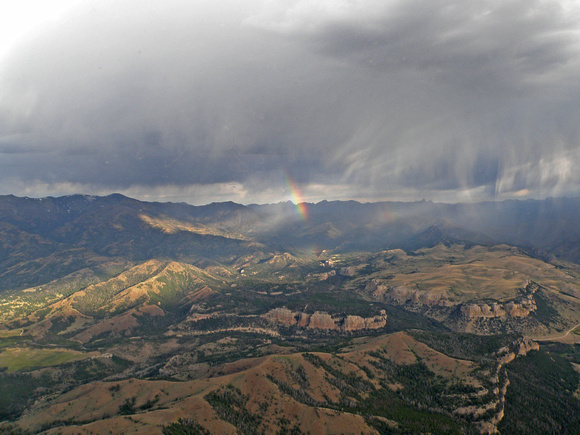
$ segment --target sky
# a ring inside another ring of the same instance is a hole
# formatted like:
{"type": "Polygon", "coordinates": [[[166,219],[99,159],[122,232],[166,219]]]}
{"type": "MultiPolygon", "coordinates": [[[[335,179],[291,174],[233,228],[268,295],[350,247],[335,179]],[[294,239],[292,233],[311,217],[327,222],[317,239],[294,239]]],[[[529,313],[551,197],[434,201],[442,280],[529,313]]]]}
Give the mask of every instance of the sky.
{"type": "Polygon", "coordinates": [[[39,197],[79,193],[103,195],[116,192],[144,200],[204,204],[216,201],[268,203],[291,199],[312,202],[337,199],[466,202],[580,195],[580,2],[571,0],[169,0],[1,0],[0,11],[0,194],[39,197]]]}

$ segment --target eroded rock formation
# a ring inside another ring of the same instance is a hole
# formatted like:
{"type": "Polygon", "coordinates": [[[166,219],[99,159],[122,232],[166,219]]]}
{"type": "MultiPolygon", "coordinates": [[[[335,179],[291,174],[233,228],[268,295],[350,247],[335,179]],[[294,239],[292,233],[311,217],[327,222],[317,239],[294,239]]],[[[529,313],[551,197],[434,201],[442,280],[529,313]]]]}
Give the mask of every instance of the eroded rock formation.
{"type": "Polygon", "coordinates": [[[386,325],[387,316],[385,311],[381,310],[380,314],[376,316],[364,318],[356,315],[348,315],[344,317],[332,317],[329,313],[317,311],[311,314],[300,312],[294,312],[286,308],[277,308],[268,312],[263,317],[274,323],[286,326],[295,326],[311,329],[325,330],[328,331],[333,330],[345,332],[350,332],[362,330],[370,330],[382,328],[386,325]]]}
{"type": "Polygon", "coordinates": [[[482,404],[457,408],[453,413],[457,415],[470,415],[474,418],[480,420],[475,423],[481,434],[495,434],[499,433],[497,426],[504,417],[506,394],[510,381],[504,369],[505,376],[500,376],[503,367],[515,359],[519,356],[525,356],[530,350],[539,350],[539,344],[528,338],[522,337],[507,346],[500,348],[494,355],[497,359],[497,364],[494,370],[490,379],[491,383],[489,391],[494,399],[490,401],[482,404]],[[489,417],[484,418],[485,414],[489,417]]]}
{"type": "Polygon", "coordinates": [[[471,319],[478,318],[514,317],[523,318],[527,317],[531,312],[535,311],[537,307],[532,295],[528,295],[519,302],[511,301],[506,303],[478,304],[468,304],[461,306],[460,310],[462,315],[471,319]]]}
{"type": "Polygon", "coordinates": [[[536,283],[529,282],[525,288],[526,295],[508,302],[501,302],[485,303],[481,302],[469,303],[463,303],[450,301],[443,294],[426,290],[417,290],[403,285],[395,286],[388,285],[374,278],[368,282],[365,288],[365,293],[370,294],[374,300],[386,300],[400,304],[410,303],[430,307],[446,307],[459,306],[460,314],[468,319],[487,318],[506,318],[511,317],[524,318],[537,309],[533,295],[539,287],[536,283]]]}
{"type": "Polygon", "coordinates": [[[501,365],[502,364],[506,364],[514,360],[518,356],[525,356],[529,351],[534,350],[539,350],[539,344],[531,339],[523,337],[517,340],[509,346],[503,347],[498,350],[496,354],[501,365]]]}
{"type": "Polygon", "coordinates": [[[424,291],[420,291],[404,286],[392,286],[384,284],[379,280],[373,279],[368,282],[365,288],[365,292],[373,296],[373,298],[380,300],[386,300],[400,304],[411,302],[415,304],[430,306],[445,306],[443,307],[454,305],[439,293],[424,291]]]}

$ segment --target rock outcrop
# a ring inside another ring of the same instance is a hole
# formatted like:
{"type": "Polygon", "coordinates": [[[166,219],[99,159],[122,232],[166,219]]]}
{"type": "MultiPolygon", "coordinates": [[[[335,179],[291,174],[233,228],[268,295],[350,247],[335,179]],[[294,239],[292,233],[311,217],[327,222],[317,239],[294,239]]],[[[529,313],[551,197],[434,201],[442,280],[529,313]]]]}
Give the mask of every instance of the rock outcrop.
{"type": "Polygon", "coordinates": [[[335,321],[328,313],[317,311],[311,315],[308,323],[307,328],[312,329],[333,330],[338,329],[338,325],[335,321]]]}
{"type": "Polygon", "coordinates": [[[532,295],[528,295],[518,302],[512,301],[506,303],[478,304],[467,304],[460,307],[461,314],[469,319],[482,318],[500,318],[513,317],[524,318],[537,309],[537,307],[532,295]]]}
{"type": "Polygon", "coordinates": [[[347,267],[344,267],[340,268],[339,273],[342,276],[352,277],[356,275],[356,268],[351,266],[347,267]]]}
{"type": "Polygon", "coordinates": [[[310,274],[309,277],[310,278],[316,279],[320,281],[323,281],[328,280],[328,279],[337,275],[335,270],[332,270],[327,272],[316,274],[310,274]]]}
{"type": "Polygon", "coordinates": [[[262,316],[273,323],[285,326],[296,326],[311,329],[330,331],[352,332],[363,330],[373,330],[383,328],[386,324],[387,315],[385,311],[381,310],[379,315],[365,318],[355,315],[348,315],[344,317],[333,317],[329,314],[325,312],[317,311],[311,314],[300,312],[294,312],[286,308],[276,308],[262,316]]]}
{"type": "Polygon", "coordinates": [[[487,393],[494,399],[486,403],[457,408],[453,414],[464,416],[469,415],[476,420],[476,424],[481,434],[498,434],[497,426],[504,417],[504,413],[506,394],[510,382],[505,369],[503,372],[504,376],[499,376],[504,365],[510,363],[519,356],[525,356],[530,350],[539,350],[539,344],[528,338],[519,338],[514,342],[507,346],[501,348],[493,355],[497,362],[494,371],[490,372],[490,378],[491,384],[487,393]]]}
{"type": "Polygon", "coordinates": [[[500,364],[506,364],[514,360],[518,356],[525,356],[529,351],[534,350],[539,350],[539,344],[531,339],[529,338],[520,338],[514,342],[510,345],[505,347],[500,348],[497,352],[496,355],[500,364]]]}
{"type": "Polygon", "coordinates": [[[386,300],[400,304],[404,304],[408,302],[415,304],[423,305],[432,307],[437,306],[446,307],[454,304],[444,297],[440,293],[436,293],[427,291],[420,291],[403,286],[392,286],[384,284],[379,280],[373,279],[366,284],[365,292],[372,295],[373,299],[380,300],[386,300]]]}
{"type": "Polygon", "coordinates": [[[269,318],[276,321],[276,322],[285,326],[291,326],[296,324],[297,320],[295,315],[296,314],[285,308],[276,308],[267,314],[272,316],[269,318]]]}
{"type": "Polygon", "coordinates": [[[376,300],[385,300],[399,304],[411,304],[437,308],[458,306],[461,314],[469,319],[486,318],[506,318],[511,317],[524,318],[537,309],[533,295],[541,287],[536,283],[530,280],[523,290],[524,295],[506,303],[496,302],[490,303],[478,302],[461,304],[460,302],[449,300],[444,294],[427,290],[419,290],[402,285],[391,286],[378,279],[372,279],[366,284],[364,292],[376,300]]]}

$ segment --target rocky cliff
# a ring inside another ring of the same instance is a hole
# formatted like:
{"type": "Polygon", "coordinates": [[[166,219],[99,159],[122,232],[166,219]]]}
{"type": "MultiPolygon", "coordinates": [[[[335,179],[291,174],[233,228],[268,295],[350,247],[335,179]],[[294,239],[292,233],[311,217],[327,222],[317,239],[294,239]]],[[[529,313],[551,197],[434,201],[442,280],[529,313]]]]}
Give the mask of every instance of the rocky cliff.
{"type": "Polygon", "coordinates": [[[504,318],[511,317],[524,318],[537,309],[533,294],[539,286],[534,283],[529,283],[525,290],[527,294],[511,301],[502,303],[500,302],[486,303],[480,302],[459,304],[461,303],[451,301],[443,295],[439,293],[426,290],[421,291],[404,286],[392,286],[384,284],[379,280],[373,279],[366,284],[365,293],[370,294],[374,299],[391,301],[400,304],[409,303],[431,307],[446,307],[459,306],[460,314],[468,319],[485,318],[504,318]]]}
{"type": "Polygon", "coordinates": [[[397,286],[387,285],[376,279],[371,279],[366,286],[364,292],[370,295],[375,299],[380,300],[385,300],[399,304],[404,304],[408,302],[415,304],[423,305],[432,307],[437,306],[445,307],[455,305],[439,293],[427,291],[419,291],[403,285],[397,286]]]}
{"type": "Polygon", "coordinates": [[[503,418],[505,405],[506,395],[510,382],[506,371],[501,369],[507,364],[511,362],[519,356],[524,356],[530,351],[539,349],[539,344],[531,339],[522,337],[518,339],[509,345],[501,348],[493,355],[496,358],[497,364],[491,373],[491,383],[488,394],[493,398],[491,401],[479,404],[461,407],[454,410],[454,414],[459,415],[470,415],[476,420],[476,424],[481,434],[499,434],[497,426],[503,418]],[[503,376],[499,375],[503,372],[503,376]]]}
{"type": "Polygon", "coordinates": [[[539,344],[531,339],[523,337],[518,339],[509,346],[503,347],[499,349],[496,353],[496,355],[500,364],[506,364],[514,360],[518,356],[525,356],[529,351],[534,350],[539,350],[539,344]]]}
{"type": "Polygon", "coordinates": [[[460,310],[462,315],[471,319],[476,318],[496,318],[515,317],[524,318],[537,309],[536,303],[533,299],[532,295],[528,295],[520,301],[511,301],[506,303],[478,304],[471,304],[461,305],[460,310]]]}
{"type": "Polygon", "coordinates": [[[311,329],[324,330],[328,331],[332,330],[344,332],[350,332],[364,330],[373,330],[383,328],[386,324],[387,315],[385,311],[381,310],[379,315],[364,318],[356,315],[349,315],[342,317],[333,317],[329,314],[325,312],[317,311],[311,314],[298,311],[294,312],[286,308],[276,308],[262,316],[273,323],[285,326],[296,326],[311,329]]]}

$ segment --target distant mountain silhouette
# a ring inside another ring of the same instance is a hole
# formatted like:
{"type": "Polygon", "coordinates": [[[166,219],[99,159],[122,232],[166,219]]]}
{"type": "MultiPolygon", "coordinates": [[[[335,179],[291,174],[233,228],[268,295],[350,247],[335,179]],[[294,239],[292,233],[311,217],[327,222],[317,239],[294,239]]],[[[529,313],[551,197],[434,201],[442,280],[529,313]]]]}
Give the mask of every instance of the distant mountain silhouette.
{"type": "Polygon", "coordinates": [[[143,202],[117,194],[102,197],[81,195],[36,199],[0,195],[0,268],[1,288],[21,287],[32,283],[34,274],[41,273],[49,280],[107,258],[121,258],[128,261],[140,261],[156,258],[189,262],[195,265],[214,261],[227,263],[245,255],[260,253],[300,252],[307,249],[347,252],[360,250],[373,251],[396,248],[411,250],[443,244],[482,244],[505,243],[517,246],[542,259],[559,258],[580,263],[580,198],[453,204],[434,203],[429,201],[362,203],[354,201],[325,201],[315,204],[306,204],[308,219],[302,219],[291,202],[247,206],[230,202],[196,206],[186,204],[143,202]]]}

